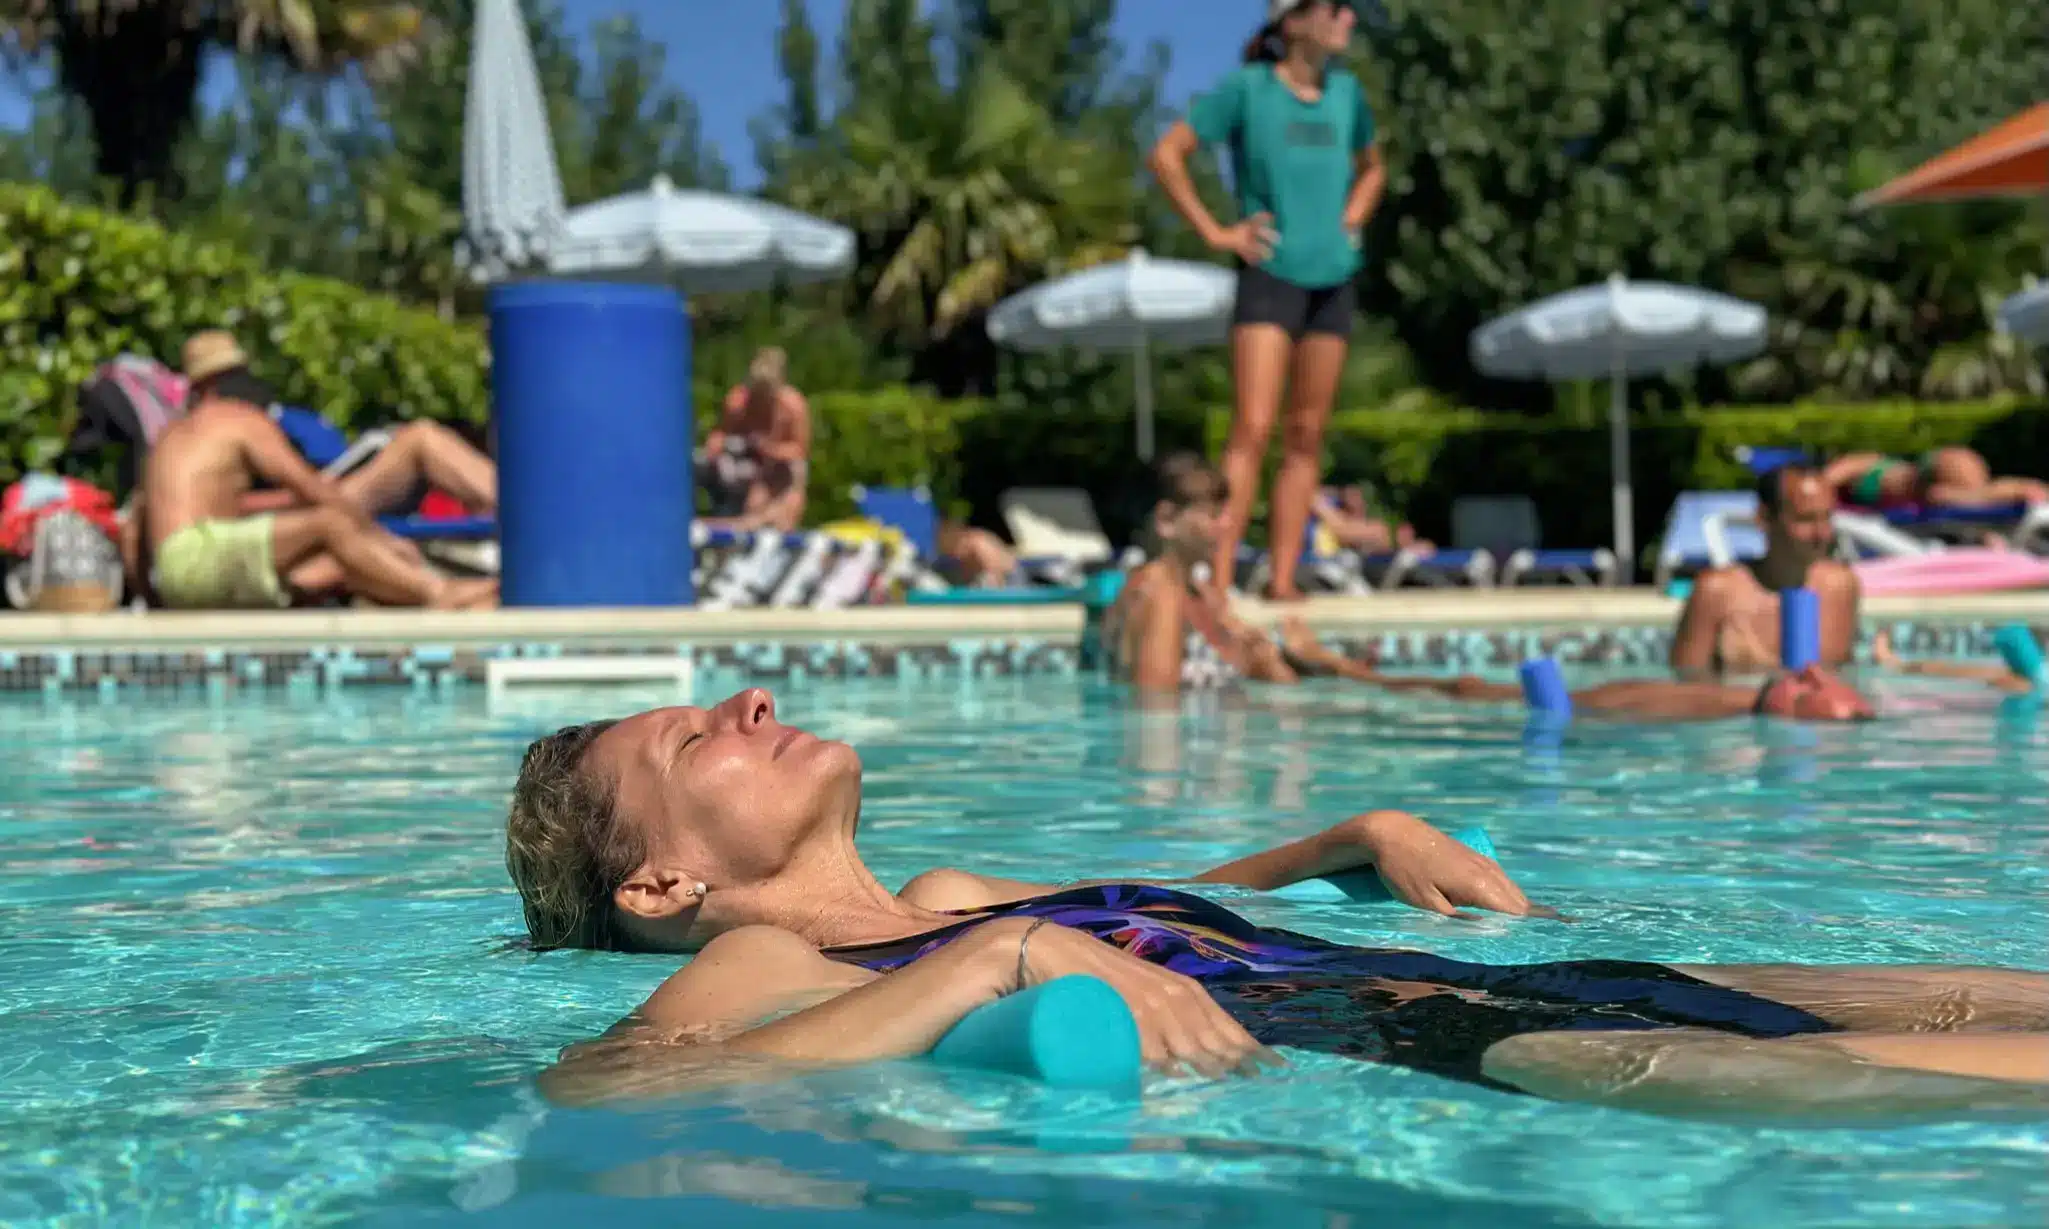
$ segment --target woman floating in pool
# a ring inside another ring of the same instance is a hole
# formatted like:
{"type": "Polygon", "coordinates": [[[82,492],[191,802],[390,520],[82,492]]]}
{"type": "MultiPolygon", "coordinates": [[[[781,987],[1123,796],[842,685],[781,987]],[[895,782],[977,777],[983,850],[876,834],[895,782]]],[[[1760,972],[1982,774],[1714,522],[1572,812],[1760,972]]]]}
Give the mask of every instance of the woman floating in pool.
{"type": "Polygon", "coordinates": [[[1935,508],[1974,509],[2049,503],[2049,484],[2027,477],[1994,477],[1984,457],[1968,447],[1940,447],[1914,459],[1904,459],[1871,452],[1845,454],[1830,461],[1823,470],[1825,481],[1835,488],[1845,503],[1868,508],[1919,506],[1935,508]]]}
{"type": "MultiPolygon", "coordinates": [[[[704,1079],[731,1078],[742,1055],[803,1064],[854,1063],[922,1054],[975,1007],[1054,977],[1087,973],[1110,983],[1134,1011],[1145,1056],[1154,1067],[1219,1075],[1275,1061],[1264,1046],[1290,1046],[1410,1067],[1502,1090],[1678,1114],[1839,1118],[2049,1110],[2049,976],[2021,971],[1932,967],[1686,966],[1600,959],[1499,967],[1392,949],[1352,947],[1254,924],[1188,890],[1135,882],[1057,888],[950,870],[926,871],[892,894],[865,867],[855,843],[861,807],[861,762],[852,748],[779,724],[770,695],[750,689],[711,709],[673,708],[566,729],[534,743],[521,768],[508,819],[508,860],[534,944],[697,953],[601,1041],[572,1049],[544,1081],[552,1096],[579,1101],[672,1093],[704,1079]]],[[[1378,811],[1308,839],[1211,870],[1197,881],[1266,888],[1371,862],[1403,900],[1445,910],[1463,904],[1532,911],[1498,866],[1404,814],[1378,811]]]]}

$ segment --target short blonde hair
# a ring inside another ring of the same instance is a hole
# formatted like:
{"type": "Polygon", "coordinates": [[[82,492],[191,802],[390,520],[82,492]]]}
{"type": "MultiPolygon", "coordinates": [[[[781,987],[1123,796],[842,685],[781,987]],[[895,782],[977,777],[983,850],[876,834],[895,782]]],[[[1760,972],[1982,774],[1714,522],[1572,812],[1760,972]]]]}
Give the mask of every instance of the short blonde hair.
{"type": "Polygon", "coordinates": [[[616,810],[616,786],[588,763],[590,747],[617,721],[600,721],[565,728],[534,741],[526,752],[514,788],[507,821],[506,858],[508,871],[520,895],[532,946],[543,950],[560,947],[610,949],[620,945],[612,894],[647,860],[646,836],[616,810]]]}
{"type": "Polygon", "coordinates": [[[760,349],[750,363],[748,370],[748,382],[758,386],[777,386],[785,382],[787,367],[787,356],[783,349],[771,346],[760,349]]]}

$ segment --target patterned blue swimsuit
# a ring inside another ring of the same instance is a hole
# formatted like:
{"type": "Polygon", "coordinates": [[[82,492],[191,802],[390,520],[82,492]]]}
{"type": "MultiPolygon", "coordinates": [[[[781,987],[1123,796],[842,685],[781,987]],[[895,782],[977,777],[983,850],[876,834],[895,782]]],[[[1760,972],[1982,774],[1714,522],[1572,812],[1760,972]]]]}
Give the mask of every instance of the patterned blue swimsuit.
{"type": "Polygon", "coordinates": [[[826,949],[829,958],[877,971],[897,969],[997,917],[1042,918],[1080,931],[1198,981],[1260,1042],[1400,1065],[1507,1091],[1522,1091],[1484,1076],[1481,1064],[1488,1047],[1511,1036],[1550,1031],[1621,1031],[1697,1028],[1762,1039],[1839,1030],[1805,1010],[1706,982],[1660,964],[1594,959],[1507,966],[1473,964],[1419,952],[1346,946],[1294,932],[1258,927],[1219,905],[1184,892],[1151,885],[1110,885],[1071,889],[974,914],[939,930],[884,944],[826,949]]]}

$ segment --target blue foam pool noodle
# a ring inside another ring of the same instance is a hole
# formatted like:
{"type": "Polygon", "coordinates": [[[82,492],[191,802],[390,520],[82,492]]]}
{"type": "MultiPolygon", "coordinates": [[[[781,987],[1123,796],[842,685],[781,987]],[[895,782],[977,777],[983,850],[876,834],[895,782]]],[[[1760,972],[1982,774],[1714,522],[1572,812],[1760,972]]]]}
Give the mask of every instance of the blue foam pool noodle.
{"type": "Polygon", "coordinates": [[[1519,672],[1526,703],[1531,710],[1559,718],[1569,718],[1573,710],[1572,699],[1556,659],[1544,657],[1523,662],[1519,672]]]}
{"type": "MultiPolygon", "coordinates": [[[[1376,871],[1370,866],[1306,880],[1279,889],[1271,894],[1290,900],[1314,903],[1360,902],[1365,903],[1387,902],[1393,898],[1376,871]]],[[[1483,828],[1474,827],[1453,831],[1449,836],[1488,858],[1496,858],[1495,849],[1487,832],[1483,828]]]]}
{"type": "Polygon", "coordinates": [[[1820,661],[1820,614],[1818,596],[1814,591],[1804,588],[1793,588],[1780,591],[1781,666],[1788,671],[1800,671],[1820,661]]]}
{"type": "Polygon", "coordinates": [[[1993,642],[2000,655],[2010,670],[2040,686],[2049,683],[2049,668],[2045,668],[2044,656],[2041,647],[2030,630],[2022,624],[2007,624],[1994,633],[1993,642]]]}
{"type": "Polygon", "coordinates": [[[1142,1057],[1136,1022],[1120,994],[1101,979],[1079,975],[1056,978],[985,1005],[963,1017],[934,1047],[930,1057],[941,1064],[1014,1074],[1057,1088],[1135,1094],[1140,1088],[1142,1057]]]}

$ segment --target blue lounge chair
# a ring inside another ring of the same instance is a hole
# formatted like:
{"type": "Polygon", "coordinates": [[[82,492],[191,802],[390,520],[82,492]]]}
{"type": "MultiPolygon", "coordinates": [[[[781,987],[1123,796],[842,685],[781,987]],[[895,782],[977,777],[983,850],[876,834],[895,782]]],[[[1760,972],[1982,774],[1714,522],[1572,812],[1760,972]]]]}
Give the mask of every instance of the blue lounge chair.
{"type": "Polygon", "coordinates": [[[908,581],[906,600],[913,604],[1030,604],[1081,600],[1081,589],[1072,585],[1033,584],[1030,579],[1060,570],[1060,560],[1020,560],[1019,574],[1010,585],[993,588],[950,586],[940,581],[934,571],[944,560],[938,548],[939,518],[929,492],[924,488],[872,488],[857,485],[852,492],[860,515],[898,530],[915,550],[914,558],[890,561],[887,579],[908,581]]]}
{"type": "Polygon", "coordinates": [[[1755,491],[1692,491],[1680,493],[1668,515],[1653,574],[1654,587],[1667,589],[1677,575],[1762,557],[1766,548],[1765,536],[1757,522],[1758,500],[1755,491]]]}
{"type": "Polygon", "coordinates": [[[1541,524],[1535,502],[1525,495],[1459,497],[1452,506],[1452,532],[1454,547],[1481,550],[1500,563],[1496,578],[1498,584],[1511,587],[1520,583],[1563,583],[1582,586],[1614,586],[1618,575],[1618,560],[1612,551],[1603,548],[1585,549],[1545,548],[1542,544],[1541,524]]]}

